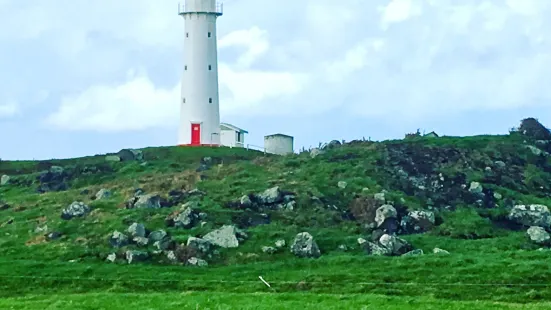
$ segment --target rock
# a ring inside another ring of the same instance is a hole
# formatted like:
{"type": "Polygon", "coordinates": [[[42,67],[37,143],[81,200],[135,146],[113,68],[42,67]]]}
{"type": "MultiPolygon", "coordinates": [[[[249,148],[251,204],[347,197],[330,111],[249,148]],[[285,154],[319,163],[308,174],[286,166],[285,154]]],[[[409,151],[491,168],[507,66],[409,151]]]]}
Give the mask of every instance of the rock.
{"type": "Polygon", "coordinates": [[[186,246],[200,253],[208,256],[209,255],[213,252],[214,248],[214,244],[207,240],[199,238],[193,237],[189,237],[187,241],[187,242],[186,246]]]}
{"type": "Polygon", "coordinates": [[[0,201],[0,211],[7,210],[10,208],[12,207],[8,204],[4,202],[0,201]]]}
{"type": "Polygon", "coordinates": [[[275,243],[275,245],[277,248],[281,248],[285,247],[286,243],[287,242],[283,239],[279,239],[281,240],[277,240],[275,243]]]}
{"type": "Polygon", "coordinates": [[[424,254],[423,250],[419,249],[415,249],[415,250],[410,251],[402,255],[403,256],[419,256],[424,254]]]}
{"type": "Polygon", "coordinates": [[[499,193],[495,192],[494,191],[493,196],[496,200],[498,200],[502,199],[502,195],[499,193]]]}
{"type": "Polygon", "coordinates": [[[203,235],[203,239],[223,248],[235,248],[239,246],[239,241],[237,237],[238,230],[235,226],[231,225],[225,225],[220,228],[209,233],[204,236],[203,235]]]}
{"type": "Polygon", "coordinates": [[[122,159],[118,156],[114,155],[106,155],[105,158],[106,161],[111,162],[120,162],[121,160],[122,159]]]}
{"type": "Polygon", "coordinates": [[[416,210],[417,211],[412,211],[402,218],[401,225],[404,232],[409,233],[414,233],[425,232],[430,230],[434,227],[435,223],[435,216],[434,212],[430,211],[416,210]]]}
{"type": "Polygon", "coordinates": [[[379,239],[379,243],[385,248],[389,250],[390,254],[395,255],[401,255],[413,250],[412,246],[406,241],[398,237],[386,234],[385,234],[379,239]]]}
{"type": "Polygon", "coordinates": [[[310,157],[313,158],[317,157],[318,156],[323,154],[324,152],[325,151],[318,149],[320,148],[314,148],[310,150],[310,157]]]}
{"type": "Polygon", "coordinates": [[[166,254],[168,260],[172,262],[177,262],[178,260],[176,256],[174,251],[168,251],[166,254]]]}
{"type": "Polygon", "coordinates": [[[375,221],[377,223],[377,227],[378,227],[382,226],[384,222],[388,219],[395,219],[397,216],[397,211],[392,205],[386,204],[380,207],[376,210],[375,221]]]}
{"type": "Polygon", "coordinates": [[[136,245],[141,246],[147,246],[149,242],[148,238],[136,236],[136,237],[133,238],[133,241],[136,245]]]}
{"type": "Polygon", "coordinates": [[[547,206],[543,205],[535,204],[530,205],[515,205],[510,212],[507,218],[514,223],[526,226],[537,226],[545,228],[550,228],[551,224],[551,215],[547,206]]]}
{"type": "Polygon", "coordinates": [[[152,231],[148,236],[149,240],[152,242],[163,241],[168,239],[169,241],[170,237],[166,231],[162,230],[155,230],[157,231],[152,231]]]}
{"type": "Polygon", "coordinates": [[[152,208],[154,209],[161,208],[161,197],[158,195],[146,194],[142,194],[144,195],[139,195],[133,204],[132,203],[132,208],[152,208]]]}
{"type": "Polygon", "coordinates": [[[106,258],[106,261],[113,263],[115,262],[117,257],[115,253],[113,253],[109,254],[106,258]]]}
{"type": "Polygon", "coordinates": [[[525,147],[531,151],[533,155],[539,156],[542,155],[547,156],[550,154],[547,152],[543,151],[535,146],[531,145],[526,145],[525,147]]]}
{"type": "Polygon", "coordinates": [[[196,211],[189,207],[188,207],[183,210],[173,212],[167,217],[165,221],[168,227],[173,227],[187,229],[194,227],[198,223],[199,217],[196,211]]]}
{"type": "Polygon", "coordinates": [[[377,193],[373,195],[374,199],[380,201],[384,203],[386,201],[385,194],[385,193],[380,192],[382,193],[377,193]]]}
{"type": "Polygon", "coordinates": [[[338,247],[338,250],[342,251],[346,251],[344,252],[348,251],[348,247],[346,245],[342,244],[341,243],[338,247]]]}
{"type": "Polygon", "coordinates": [[[322,148],[322,149],[326,150],[324,149],[333,149],[339,146],[341,146],[341,142],[337,140],[333,140],[331,141],[322,148]]]}
{"type": "Polygon", "coordinates": [[[371,242],[364,242],[362,246],[365,251],[367,255],[380,256],[384,256],[389,255],[391,254],[390,250],[378,244],[371,242]]]}
{"type": "Polygon", "coordinates": [[[54,231],[46,234],[46,240],[51,241],[59,239],[62,235],[62,233],[54,231]]]}
{"type": "Polygon", "coordinates": [[[451,253],[447,251],[439,248],[434,248],[433,251],[434,254],[447,255],[448,255],[451,253]]]}
{"type": "Polygon", "coordinates": [[[48,226],[46,225],[42,226],[42,227],[40,226],[36,227],[34,232],[38,234],[47,232],[48,230],[48,226]]]}
{"type": "Polygon", "coordinates": [[[267,246],[263,246],[262,248],[262,252],[269,254],[272,254],[276,253],[277,249],[275,247],[267,246]]]}
{"type": "Polygon", "coordinates": [[[550,235],[546,230],[541,227],[536,226],[532,226],[527,230],[527,234],[530,240],[535,243],[541,245],[547,245],[549,244],[551,240],[551,236],[550,235]]]}
{"type": "Polygon", "coordinates": [[[469,192],[470,192],[474,194],[483,194],[483,189],[482,185],[478,182],[474,182],[474,181],[470,183],[469,192]]]}
{"type": "Polygon", "coordinates": [[[128,227],[127,231],[130,235],[132,237],[145,237],[146,235],[146,230],[144,225],[139,223],[137,223],[135,222],[128,227]]]}
{"type": "Polygon", "coordinates": [[[129,242],[129,237],[124,234],[118,231],[114,231],[109,240],[110,245],[114,247],[121,247],[126,246],[129,242]]]}
{"type": "Polygon", "coordinates": [[[343,181],[339,181],[337,185],[339,188],[344,189],[347,187],[347,182],[343,181]]]}
{"type": "Polygon", "coordinates": [[[307,232],[303,232],[298,234],[297,234],[291,246],[291,251],[295,256],[300,257],[317,258],[321,256],[321,253],[312,235],[307,232]]]}
{"type": "Polygon", "coordinates": [[[208,266],[208,263],[204,260],[199,258],[193,257],[192,257],[187,260],[187,264],[193,266],[203,267],[208,266]]]}
{"type": "Polygon", "coordinates": [[[0,186],[2,186],[7,185],[10,181],[10,176],[6,175],[2,175],[0,178],[0,186]]]}
{"type": "Polygon", "coordinates": [[[129,250],[125,252],[126,259],[129,264],[133,262],[140,262],[145,261],[149,259],[149,255],[147,252],[134,250],[129,250]]]}
{"type": "Polygon", "coordinates": [[[361,245],[365,244],[367,241],[366,239],[362,238],[358,238],[357,241],[358,244],[361,245]]]}
{"type": "Polygon", "coordinates": [[[142,161],[144,158],[143,153],[141,150],[133,149],[122,149],[116,154],[121,160],[122,161],[134,161],[134,160],[138,161],[142,161]]]}
{"type": "Polygon", "coordinates": [[[252,206],[252,202],[249,196],[247,195],[243,195],[245,196],[242,196],[240,200],[240,204],[245,207],[249,207],[252,206]]]}
{"type": "Polygon", "coordinates": [[[281,193],[280,188],[276,186],[266,190],[264,192],[259,195],[257,195],[258,200],[262,203],[265,204],[272,204],[278,202],[282,197],[281,193]]]}
{"type": "Polygon", "coordinates": [[[112,195],[111,191],[110,191],[106,189],[101,189],[96,193],[95,198],[97,200],[106,199],[111,197],[112,195]]]}
{"type": "Polygon", "coordinates": [[[64,167],[56,166],[51,166],[49,170],[43,172],[38,176],[38,180],[40,184],[37,190],[40,193],[55,191],[63,191],[68,189],[66,182],[69,176],[65,171],[64,167]]]}
{"type": "Polygon", "coordinates": [[[91,210],[87,205],[82,202],[74,201],[76,202],[71,203],[68,207],[62,210],[61,218],[65,220],[69,220],[76,217],[82,217],[88,214],[91,210]]]}

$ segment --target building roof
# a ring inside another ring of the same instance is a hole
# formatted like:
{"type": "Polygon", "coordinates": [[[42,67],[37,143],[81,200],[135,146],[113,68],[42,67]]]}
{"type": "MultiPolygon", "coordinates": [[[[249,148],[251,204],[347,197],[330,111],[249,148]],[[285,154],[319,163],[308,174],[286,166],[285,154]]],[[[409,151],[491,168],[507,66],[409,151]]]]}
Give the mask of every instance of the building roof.
{"type": "Polygon", "coordinates": [[[264,138],[269,137],[273,137],[277,136],[291,138],[295,138],[292,136],[279,133],[275,134],[269,135],[264,136],[266,137],[264,138]]]}
{"type": "Polygon", "coordinates": [[[220,126],[223,127],[227,128],[227,129],[236,131],[242,133],[247,133],[249,132],[245,130],[233,125],[226,123],[220,123],[220,126]]]}
{"type": "Polygon", "coordinates": [[[431,131],[431,132],[424,134],[424,136],[428,136],[432,135],[438,137],[440,136],[434,131],[431,131]]]}

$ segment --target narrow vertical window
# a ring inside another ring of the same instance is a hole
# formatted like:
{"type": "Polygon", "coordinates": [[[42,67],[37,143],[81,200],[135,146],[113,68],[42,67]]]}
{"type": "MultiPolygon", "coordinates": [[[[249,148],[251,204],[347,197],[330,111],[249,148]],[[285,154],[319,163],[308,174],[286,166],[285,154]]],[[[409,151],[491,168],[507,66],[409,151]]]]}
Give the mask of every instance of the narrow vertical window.
{"type": "Polygon", "coordinates": [[[186,34],[186,38],[189,37],[189,33],[187,31],[186,34]]]}
{"type": "Polygon", "coordinates": [[[186,69],[188,68],[186,64],[184,67],[184,70],[188,70],[186,69]]]}
{"type": "Polygon", "coordinates": [[[208,36],[210,39],[211,35],[211,32],[208,32],[208,36]]]}
{"type": "Polygon", "coordinates": [[[182,100],[183,103],[186,103],[186,99],[184,97],[182,100]]]}
{"type": "Polygon", "coordinates": [[[208,65],[208,70],[212,70],[212,66],[210,65],[208,65]]]}
{"type": "Polygon", "coordinates": [[[209,103],[212,103],[212,98],[209,98],[209,103]]]}

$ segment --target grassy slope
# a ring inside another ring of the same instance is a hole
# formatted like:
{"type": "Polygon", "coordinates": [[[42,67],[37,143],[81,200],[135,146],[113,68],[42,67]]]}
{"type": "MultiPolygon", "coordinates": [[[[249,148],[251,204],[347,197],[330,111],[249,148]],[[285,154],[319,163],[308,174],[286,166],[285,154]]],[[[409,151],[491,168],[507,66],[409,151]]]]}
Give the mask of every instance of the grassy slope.
{"type": "MultiPolygon", "coordinates": [[[[507,302],[526,302],[551,299],[547,284],[551,279],[549,253],[533,251],[534,247],[527,243],[523,232],[505,231],[479,216],[482,211],[454,217],[452,213],[442,213],[445,225],[431,233],[403,237],[428,253],[436,246],[453,252],[450,256],[397,257],[389,258],[366,257],[358,248],[343,254],[336,249],[341,243],[356,248],[356,239],[364,234],[358,223],[342,220],[339,213],[315,206],[305,199],[310,194],[325,198],[344,208],[355,195],[377,193],[383,189],[390,190],[389,196],[395,199],[404,198],[408,207],[412,209],[424,207],[424,201],[388,186],[388,176],[379,164],[385,156],[382,143],[367,143],[342,147],[312,159],[307,154],[285,157],[268,157],[257,152],[235,149],[152,148],[144,150],[148,165],[142,166],[137,163],[113,163],[114,173],[84,176],[74,181],[70,191],[36,195],[32,187],[0,187],[0,198],[16,207],[0,212],[0,279],[0,296],[11,296],[19,294],[105,292],[113,293],[197,290],[219,291],[218,298],[231,300],[229,293],[242,293],[239,298],[254,299],[252,292],[267,292],[257,277],[263,275],[279,293],[300,291],[333,294],[367,293],[408,296],[428,296],[451,300],[483,299],[507,302]],[[123,219],[143,222],[150,229],[165,229],[164,218],[173,210],[127,210],[119,208],[136,187],[163,194],[174,188],[198,188],[209,193],[201,202],[201,210],[209,214],[208,225],[187,230],[167,229],[177,240],[185,241],[188,236],[201,235],[230,221],[241,212],[225,208],[224,203],[251,192],[258,192],[275,185],[298,192],[300,208],[296,211],[272,213],[272,224],[249,228],[250,239],[237,249],[224,251],[218,265],[203,269],[157,265],[110,265],[97,259],[110,252],[105,238],[114,230],[125,230],[123,219]],[[324,255],[318,260],[296,259],[287,251],[273,255],[263,254],[260,248],[284,237],[289,243],[295,234],[305,230],[314,235],[324,255]],[[59,218],[60,210],[75,200],[83,200],[95,209],[87,218],[63,221],[59,218]],[[199,182],[195,169],[203,156],[223,158],[223,164],[206,171],[207,180],[199,182]],[[65,235],[61,240],[48,242],[35,233],[38,220],[65,235]],[[86,187],[93,193],[103,187],[114,190],[116,195],[105,201],[97,202],[79,193],[86,187]],[[481,236],[494,237],[466,240],[458,239],[453,236],[481,236]],[[349,183],[345,191],[336,186],[341,179],[349,183]],[[9,218],[14,219],[13,224],[4,224],[9,218]]],[[[473,162],[483,163],[466,171],[469,181],[483,181],[484,162],[495,157],[511,154],[524,160],[524,189],[488,185],[519,202],[551,204],[551,200],[528,186],[537,186],[529,180],[548,178],[547,174],[531,168],[530,154],[519,145],[518,138],[507,136],[482,136],[465,138],[420,139],[409,142],[389,141],[387,145],[408,143],[435,148],[455,147],[473,151],[473,162]]],[[[0,162],[0,173],[34,175],[48,164],[32,162],[0,162]]],[[[60,166],[100,164],[104,161],[102,156],[52,162],[60,166]]],[[[475,308],[477,304],[459,304],[456,309],[475,308]]],[[[454,162],[446,166],[447,172],[460,169],[454,162]]],[[[384,297],[366,297],[370,303],[383,301],[384,297]]],[[[286,300],[291,303],[302,295],[290,294],[286,300]]],[[[405,297],[394,302],[411,305],[410,299],[405,297]]],[[[438,305],[439,301],[420,299],[422,303],[438,305]]],[[[123,297],[104,295],[106,301],[123,297]]],[[[193,302],[205,299],[200,293],[193,302]]],[[[282,297],[267,295],[268,300],[282,297]]],[[[329,300],[335,300],[336,296],[324,296],[329,300]]],[[[79,301],[80,296],[66,297],[79,301]]],[[[352,308],[364,302],[359,299],[352,308]]]]}

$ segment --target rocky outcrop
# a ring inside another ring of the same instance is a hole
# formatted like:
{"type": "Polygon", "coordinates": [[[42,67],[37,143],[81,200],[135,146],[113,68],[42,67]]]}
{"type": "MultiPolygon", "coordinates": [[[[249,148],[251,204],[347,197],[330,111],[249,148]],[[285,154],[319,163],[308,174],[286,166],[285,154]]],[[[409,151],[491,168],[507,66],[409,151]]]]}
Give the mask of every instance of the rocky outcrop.
{"type": "Polygon", "coordinates": [[[321,256],[321,253],[319,248],[313,237],[310,233],[306,232],[301,233],[297,234],[290,248],[291,253],[298,257],[307,258],[317,258],[321,256]]]}
{"type": "Polygon", "coordinates": [[[173,212],[166,217],[165,222],[168,227],[174,227],[178,228],[189,229],[195,226],[201,218],[200,213],[191,207],[193,204],[188,203],[183,205],[180,210],[173,212]]]}
{"type": "Polygon", "coordinates": [[[145,208],[156,209],[161,208],[161,198],[159,195],[149,194],[142,194],[140,193],[129,199],[126,203],[126,208],[130,209],[137,208],[145,208]]]}
{"type": "Polygon", "coordinates": [[[412,211],[402,218],[400,225],[403,232],[406,233],[418,233],[425,232],[430,230],[434,227],[435,223],[435,215],[433,211],[415,210],[417,211],[412,211]]]}
{"type": "Polygon", "coordinates": [[[0,186],[2,186],[7,185],[10,181],[11,177],[7,175],[2,175],[0,178],[0,186]]]}
{"type": "Polygon", "coordinates": [[[68,189],[67,181],[69,180],[70,176],[63,167],[57,166],[51,166],[48,171],[44,171],[38,176],[38,180],[40,184],[37,190],[39,193],[43,193],[53,191],[63,191],[68,189]]]}
{"type": "Polygon", "coordinates": [[[258,212],[269,210],[294,210],[296,206],[296,197],[295,193],[281,190],[278,186],[267,189],[263,193],[255,194],[251,194],[242,196],[239,201],[235,201],[227,203],[227,207],[236,209],[251,210],[258,212]]]}
{"type": "Polygon", "coordinates": [[[544,205],[534,204],[531,205],[515,205],[510,212],[508,216],[509,220],[517,224],[525,226],[537,226],[545,228],[551,228],[551,214],[547,206],[544,205]]]}
{"type": "Polygon", "coordinates": [[[129,250],[125,252],[126,259],[129,265],[130,264],[134,262],[142,262],[148,260],[150,257],[149,253],[144,251],[130,250],[129,250]]]}
{"type": "Polygon", "coordinates": [[[106,189],[101,189],[96,193],[95,198],[97,200],[107,199],[110,198],[112,196],[112,192],[106,189]]]}
{"type": "Polygon", "coordinates": [[[71,203],[68,207],[62,210],[61,218],[65,220],[69,220],[76,217],[83,217],[90,213],[91,209],[87,205],[82,202],[74,201],[76,202],[71,203]]]}

